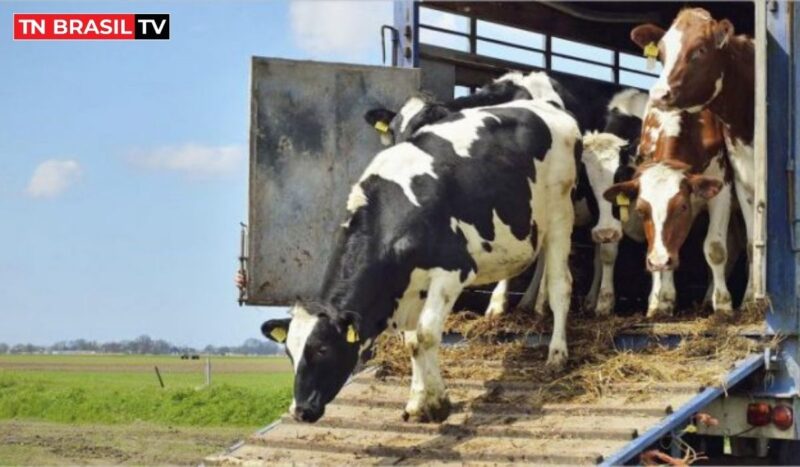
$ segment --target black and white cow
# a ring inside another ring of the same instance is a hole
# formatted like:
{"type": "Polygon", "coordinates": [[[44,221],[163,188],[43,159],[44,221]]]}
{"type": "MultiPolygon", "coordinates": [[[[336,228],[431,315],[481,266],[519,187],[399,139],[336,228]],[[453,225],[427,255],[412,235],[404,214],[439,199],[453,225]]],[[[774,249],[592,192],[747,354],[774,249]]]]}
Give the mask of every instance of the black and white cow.
{"type": "Polygon", "coordinates": [[[592,239],[596,243],[595,274],[584,306],[598,315],[606,315],[614,311],[615,295],[613,277],[619,242],[624,234],[642,244],[645,240],[641,219],[633,209],[620,208],[603,198],[603,193],[616,183],[631,180],[636,169],[636,154],[641,131],[642,121],[649,97],[647,93],[634,89],[626,89],[612,96],[607,108],[606,123],[602,132],[588,132],[584,135],[582,161],[598,207],[597,223],[592,230],[592,239]]]}
{"type": "Polygon", "coordinates": [[[576,182],[576,157],[581,147],[581,134],[573,117],[545,100],[523,100],[495,106],[463,110],[418,130],[408,141],[390,147],[377,154],[352,189],[347,202],[348,220],[343,224],[319,295],[314,302],[298,302],[291,308],[292,319],[266,321],[261,330],[267,337],[284,342],[295,370],[294,397],[291,410],[296,418],[310,423],[319,419],[355,368],[360,354],[385,330],[403,332],[412,356],[411,394],[404,413],[405,419],[439,421],[448,417],[450,406],[437,361],[444,321],[464,287],[496,282],[517,275],[531,264],[543,250],[551,304],[554,314],[554,327],[547,364],[561,366],[567,359],[565,322],[569,306],[572,279],[567,265],[574,212],[570,195],[576,182]]]}
{"type": "Polygon", "coordinates": [[[421,127],[438,121],[453,113],[466,109],[504,104],[515,100],[544,99],[561,108],[569,111],[575,116],[582,130],[586,127],[581,116],[587,114],[585,105],[581,107],[573,94],[557,81],[544,72],[531,72],[526,74],[518,71],[512,71],[483,86],[473,94],[457,98],[444,102],[439,102],[424,94],[409,98],[398,112],[381,107],[369,110],[364,116],[365,120],[379,131],[382,143],[387,146],[406,141],[421,127]]]}
{"type": "MultiPolygon", "coordinates": [[[[557,107],[567,110],[577,121],[580,128],[584,129],[593,122],[597,106],[592,103],[581,103],[569,89],[544,72],[529,72],[511,71],[479,89],[476,93],[444,102],[436,102],[426,95],[410,97],[398,112],[383,108],[370,109],[364,116],[366,121],[377,129],[385,146],[406,141],[421,127],[438,121],[455,112],[466,109],[506,103],[516,100],[542,99],[557,107]]],[[[578,167],[579,176],[577,189],[574,195],[576,218],[576,226],[588,225],[596,215],[594,193],[589,190],[582,166],[578,167]]],[[[544,276],[544,261],[537,261],[532,279],[517,306],[522,309],[534,308],[538,314],[543,315],[546,302],[546,289],[542,283],[544,276]]],[[[486,317],[495,317],[504,313],[507,307],[508,279],[498,282],[492,293],[485,313],[486,317]]],[[[595,276],[600,277],[599,264],[595,269],[595,276]]]]}

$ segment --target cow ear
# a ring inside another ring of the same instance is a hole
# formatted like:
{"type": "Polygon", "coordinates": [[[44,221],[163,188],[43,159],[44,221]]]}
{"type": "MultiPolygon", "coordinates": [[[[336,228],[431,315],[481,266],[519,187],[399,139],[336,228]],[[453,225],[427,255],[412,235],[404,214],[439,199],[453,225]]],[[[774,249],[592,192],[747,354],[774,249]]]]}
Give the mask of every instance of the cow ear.
{"type": "Polygon", "coordinates": [[[620,199],[627,199],[630,204],[630,200],[638,197],[639,187],[639,180],[637,179],[627,181],[614,184],[605,191],[603,195],[605,199],[613,204],[618,205],[622,203],[619,203],[620,199]]]}
{"type": "Polygon", "coordinates": [[[344,336],[346,340],[349,344],[358,344],[361,340],[361,316],[352,311],[342,311],[335,322],[339,330],[344,336]]]}
{"type": "Polygon", "coordinates": [[[691,175],[689,178],[689,183],[692,189],[693,194],[694,194],[705,199],[710,199],[717,195],[722,190],[723,182],[717,178],[700,175],[691,175]]]}
{"type": "Polygon", "coordinates": [[[370,110],[365,113],[364,118],[368,124],[377,130],[382,135],[386,134],[390,132],[390,122],[395,118],[396,113],[384,108],[376,108],[370,110]]]}
{"type": "Polygon", "coordinates": [[[450,110],[442,104],[437,103],[427,104],[424,110],[425,114],[422,120],[422,124],[434,123],[446,117],[450,114],[450,110]]]}
{"type": "Polygon", "coordinates": [[[658,44],[665,33],[664,29],[652,24],[644,24],[634,28],[630,34],[631,40],[643,49],[649,44],[652,43],[658,44]]]}
{"type": "Polygon", "coordinates": [[[734,27],[732,23],[727,19],[723,19],[718,22],[714,27],[714,35],[716,47],[719,49],[724,48],[727,43],[732,36],[734,32],[734,27]]]}
{"type": "Polygon", "coordinates": [[[261,327],[261,331],[264,336],[273,341],[281,344],[285,342],[288,334],[288,329],[291,319],[277,319],[264,322],[261,327]]]}

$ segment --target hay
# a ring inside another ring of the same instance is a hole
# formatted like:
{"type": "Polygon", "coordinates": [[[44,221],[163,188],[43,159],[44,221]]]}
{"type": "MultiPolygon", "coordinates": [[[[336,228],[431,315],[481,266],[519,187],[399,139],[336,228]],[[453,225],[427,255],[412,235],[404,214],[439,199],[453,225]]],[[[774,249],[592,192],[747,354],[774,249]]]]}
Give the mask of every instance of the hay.
{"type": "MultiPolygon", "coordinates": [[[[589,402],[600,397],[613,394],[614,386],[620,383],[640,383],[642,390],[626,395],[638,401],[653,396],[647,389],[666,383],[697,383],[698,387],[721,384],[721,379],[736,361],[775,342],[765,344],[741,335],[742,330],[753,330],[753,325],[763,323],[765,305],[724,317],[694,318],[685,316],[651,324],[642,316],[592,318],[572,317],[568,322],[569,361],[564,369],[555,371],[545,365],[547,348],[525,346],[522,339],[503,341],[511,334],[523,337],[549,332],[550,319],[540,319],[529,313],[512,312],[498,318],[488,319],[474,313],[456,313],[448,318],[445,329],[465,336],[465,343],[440,348],[440,361],[443,377],[474,380],[523,381],[541,383],[541,389],[513,398],[491,391],[482,397],[483,401],[518,403],[537,405],[549,402],[589,402]],[[614,347],[614,336],[621,332],[643,334],[652,338],[653,344],[639,352],[623,351],[614,347]],[[681,343],[672,349],[658,345],[658,338],[668,334],[683,335],[681,343]]],[[[403,345],[401,336],[384,336],[378,339],[373,363],[380,367],[379,376],[410,376],[410,354],[403,345]]]]}

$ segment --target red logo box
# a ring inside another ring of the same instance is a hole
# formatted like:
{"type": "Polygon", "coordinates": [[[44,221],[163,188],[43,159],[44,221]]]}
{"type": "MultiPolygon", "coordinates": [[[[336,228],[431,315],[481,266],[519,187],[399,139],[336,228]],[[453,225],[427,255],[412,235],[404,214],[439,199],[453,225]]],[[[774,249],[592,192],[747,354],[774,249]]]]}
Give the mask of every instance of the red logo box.
{"type": "Polygon", "coordinates": [[[169,39],[169,14],[42,14],[14,13],[13,18],[13,40],[106,40],[169,39]]]}

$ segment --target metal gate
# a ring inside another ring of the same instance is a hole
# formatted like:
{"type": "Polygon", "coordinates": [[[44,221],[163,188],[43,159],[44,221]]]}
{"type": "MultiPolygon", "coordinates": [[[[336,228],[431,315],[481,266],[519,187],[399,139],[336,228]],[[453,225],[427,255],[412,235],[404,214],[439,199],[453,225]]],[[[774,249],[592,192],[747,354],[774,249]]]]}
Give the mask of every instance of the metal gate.
{"type": "Polygon", "coordinates": [[[334,233],[344,219],[347,194],[370,160],[381,148],[378,134],[362,118],[366,111],[377,106],[398,109],[407,98],[419,89],[419,70],[277,59],[255,57],[252,64],[249,197],[249,229],[246,303],[253,305],[288,305],[298,297],[311,297],[319,290],[331,250],[334,233]]]}

